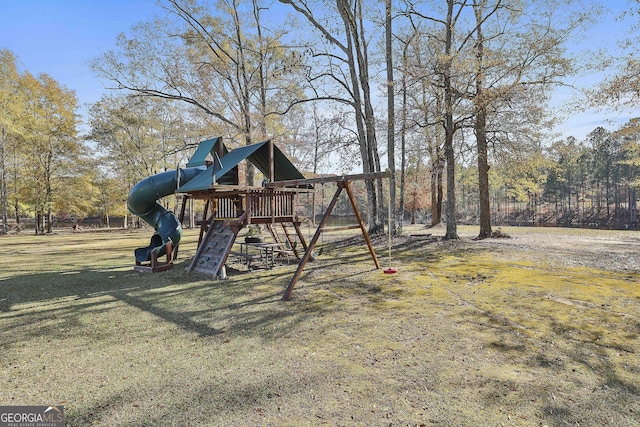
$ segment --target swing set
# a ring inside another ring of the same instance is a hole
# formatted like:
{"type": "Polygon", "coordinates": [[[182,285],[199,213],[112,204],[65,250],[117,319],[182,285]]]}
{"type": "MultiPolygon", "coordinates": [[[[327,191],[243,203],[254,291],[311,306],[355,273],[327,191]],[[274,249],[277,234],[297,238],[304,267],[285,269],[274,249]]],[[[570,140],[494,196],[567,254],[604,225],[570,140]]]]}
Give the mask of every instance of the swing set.
{"type": "MultiPolygon", "coordinates": [[[[329,204],[314,234],[309,243],[303,256],[300,260],[297,268],[282,297],[283,300],[288,300],[308,261],[312,258],[314,249],[321,235],[325,232],[355,229],[359,228],[364,238],[377,270],[381,268],[376,254],[357,205],[355,198],[351,190],[350,183],[355,180],[367,180],[387,178],[391,175],[389,171],[381,172],[306,179],[301,179],[273,182],[266,185],[266,188],[274,189],[291,186],[298,186],[329,183],[334,181],[337,186],[336,191],[329,204]],[[358,222],[357,225],[331,227],[326,227],[327,222],[343,190],[347,194],[352,208],[358,222]]],[[[386,269],[385,273],[395,273],[395,269],[386,269]]]]}
{"type": "Polygon", "coordinates": [[[246,257],[248,267],[254,255],[234,251],[233,246],[240,230],[251,225],[266,225],[276,243],[263,248],[267,259],[276,252],[280,255],[292,255],[299,259],[298,267],[283,296],[284,301],[288,299],[306,264],[313,256],[315,246],[323,232],[356,228],[360,228],[377,269],[380,265],[350,187],[351,181],[379,179],[389,177],[390,171],[382,172],[306,179],[276,146],[271,140],[228,150],[219,137],[201,142],[186,167],[168,171],[145,178],[133,187],[127,199],[128,210],[154,227],[155,231],[149,246],[135,249],[136,270],[153,273],[170,269],[177,257],[182,228],[188,200],[200,200],[205,201],[196,253],[187,270],[225,277],[225,263],[230,255],[246,257]],[[313,188],[313,184],[337,183],[337,189],[309,245],[305,241],[295,209],[296,196],[313,188]],[[356,226],[338,227],[325,227],[342,191],[346,192],[358,222],[356,226]],[[266,178],[261,187],[239,185],[239,163],[249,161],[260,170],[266,178]],[[182,195],[182,207],[179,215],[174,215],[157,202],[160,198],[174,193],[182,195]],[[280,224],[285,236],[284,242],[275,233],[274,224],[280,224]],[[302,258],[296,245],[299,241],[305,252],[302,258]],[[162,255],[168,256],[166,262],[159,261],[162,255]],[[295,233],[287,228],[293,226],[295,233]],[[213,161],[207,161],[209,155],[213,161]]]}

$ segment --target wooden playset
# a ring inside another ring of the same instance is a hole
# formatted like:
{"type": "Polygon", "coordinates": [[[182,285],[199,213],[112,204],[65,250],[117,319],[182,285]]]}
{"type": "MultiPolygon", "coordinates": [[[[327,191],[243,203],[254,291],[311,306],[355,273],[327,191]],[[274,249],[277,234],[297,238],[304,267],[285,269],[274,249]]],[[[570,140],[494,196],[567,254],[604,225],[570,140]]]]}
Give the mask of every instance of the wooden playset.
{"type": "Polygon", "coordinates": [[[264,261],[266,266],[273,266],[274,256],[299,259],[298,267],[282,298],[288,299],[307,262],[312,259],[313,250],[322,232],[331,231],[325,226],[341,192],[346,191],[359,224],[350,228],[360,228],[376,267],[380,266],[351,190],[350,182],[354,180],[373,179],[388,176],[387,172],[306,179],[270,140],[229,151],[222,142],[222,137],[201,142],[186,168],[149,177],[137,184],[128,196],[129,210],[153,226],[156,231],[148,246],[136,250],[136,270],[148,272],[166,271],[171,268],[178,254],[182,225],[189,199],[204,201],[197,250],[187,270],[225,277],[225,264],[229,256],[243,257],[249,267],[255,262],[264,261]],[[337,183],[337,190],[309,244],[302,233],[300,220],[295,212],[296,198],[300,193],[312,191],[314,184],[337,183]],[[273,242],[255,245],[260,251],[260,257],[247,251],[235,251],[233,246],[240,230],[250,225],[263,225],[269,231],[273,242]],[[238,165],[243,161],[250,161],[266,177],[261,187],[239,185],[238,165]],[[177,216],[156,203],[159,198],[175,193],[182,196],[182,208],[177,216]]]}

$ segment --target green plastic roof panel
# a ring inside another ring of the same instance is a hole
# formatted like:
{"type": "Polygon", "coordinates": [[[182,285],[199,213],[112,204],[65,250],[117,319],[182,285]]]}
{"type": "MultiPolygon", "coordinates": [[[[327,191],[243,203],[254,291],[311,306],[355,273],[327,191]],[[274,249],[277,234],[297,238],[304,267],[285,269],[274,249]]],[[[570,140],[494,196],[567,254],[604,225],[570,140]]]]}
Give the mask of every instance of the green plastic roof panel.
{"type": "MultiPolygon", "coordinates": [[[[208,155],[214,155],[218,150],[218,144],[222,143],[222,137],[217,137],[212,139],[201,142],[193,155],[189,161],[186,167],[194,167],[201,166],[205,165],[205,160],[208,155]]],[[[223,153],[226,155],[228,152],[227,148],[223,145],[223,153]]]]}
{"type": "MultiPolygon", "coordinates": [[[[238,148],[231,151],[221,158],[222,168],[215,173],[216,182],[223,176],[245,159],[249,161],[253,164],[267,177],[269,176],[269,141],[267,141],[238,148]]],[[[278,147],[274,145],[274,176],[275,181],[279,181],[295,179],[304,179],[304,177],[282,152],[278,147]]],[[[205,171],[201,173],[178,189],[179,192],[187,192],[208,190],[212,188],[213,178],[212,180],[213,164],[205,171]]]]}
{"type": "MultiPolygon", "coordinates": [[[[274,143],[274,181],[280,181],[298,179],[305,179],[301,172],[295,167],[276,145],[274,143]]],[[[270,174],[269,167],[269,150],[268,141],[262,143],[262,147],[249,156],[248,160],[252,163],[262,172],[264,176],[268,178],[270,174]]]]}

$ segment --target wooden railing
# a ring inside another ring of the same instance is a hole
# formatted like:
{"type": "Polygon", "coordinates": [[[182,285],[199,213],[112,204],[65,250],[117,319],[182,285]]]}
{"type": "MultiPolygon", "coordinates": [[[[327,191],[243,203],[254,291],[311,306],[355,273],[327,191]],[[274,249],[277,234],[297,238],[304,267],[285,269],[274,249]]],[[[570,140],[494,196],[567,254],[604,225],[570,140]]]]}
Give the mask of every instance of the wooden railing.
{"type": "Polygon", "coordinates": [[[244,211],[242,196],[238,195],[233,195],[231,196],[217,197],[217,212],[216,217],[221,218],[237,218],[241,216],[244,211]]]}
{"type": "Polygon", "coordinates": [[[282,218],[294,216],[294,202],[295,192],[272,190],[251,190],[243,193],[216,197],[217,203],[216,218],[239,218],[245,211],[249,214],[246,217],[263,220],[270,218],[282,218]]]}
{"type": "Polygon", "coordinates": [[[269,190],[265,191],[251,192],[247,194],[247,204],[250,217],[259,218],[290,217],[294,215],[294,193],[269,190]]]}

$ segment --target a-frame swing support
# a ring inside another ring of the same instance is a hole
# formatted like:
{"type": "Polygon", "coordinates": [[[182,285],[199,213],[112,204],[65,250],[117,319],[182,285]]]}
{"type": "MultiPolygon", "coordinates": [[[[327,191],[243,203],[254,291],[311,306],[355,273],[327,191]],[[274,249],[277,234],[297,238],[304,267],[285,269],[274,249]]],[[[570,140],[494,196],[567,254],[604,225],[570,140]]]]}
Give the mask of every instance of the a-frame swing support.
{"type": "Polygon", "coordinates": [[[363,221],[354,196],[350,188],[350,182],[354,180],[363,180],[384,178],[390,176],[390,171],[383,172],[362,174],[348,175],[297,180],[282,181],[268,184],[267,187],[293,186],[297,185],[321,183],[336,182],[337,189],[322,218],[315,233],[306,249],[304,255],[300,260],[297,268],[282,297],[283,300],[288,300],[307,263],[310,259],[313,251],[322,232],[326,231],[325,226],[335,206],[342,191],[346,191],[363,236],[365,240],[372,258],[375,264],[377,270],[381,268],[376,254],[363,221]]]}

